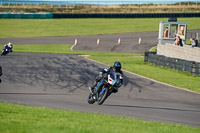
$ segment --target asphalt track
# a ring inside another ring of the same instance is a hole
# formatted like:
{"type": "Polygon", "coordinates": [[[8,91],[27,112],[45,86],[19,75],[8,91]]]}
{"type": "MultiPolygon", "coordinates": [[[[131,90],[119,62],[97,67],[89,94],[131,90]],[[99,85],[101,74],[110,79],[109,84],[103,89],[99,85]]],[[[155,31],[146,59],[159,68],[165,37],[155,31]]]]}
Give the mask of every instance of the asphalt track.
{"type": "Polygon", "coordinates": [[[158,32],[148,32],[146,33],[128,33],[122,34],[102,35],[82,36],[61,37],[44,37],[24,38],[0,38],[0,43],[1,43],[5,44],[9,42],[13,42],[15,44],[13,45],[22,44],[74,44],[76,38],[78,42],[78,45],[73,49],[76,50],[99,51],[115,52],[132,53],[140,53],[144,54],[145,51],[150,51],[148,50],[157,44],[158,32]],[[138,45],[139,39],[140,37],[142,41],[142,45],[138,45]],[[97,40],[99,37],[100,43],[98,47],[97,43],[97,40]],[[121,43],[122,44],[118,45],[118,41],[119,37],[121,43]]]}
{"type": "MultiPolygon", "coordinates": [[[[200,96],[199,94],[187,91],[150,80],[137,75],[126,72],[124,72],[125,78],[125,82],[117,94],[113,94],[100,106],[96,104],[91,105],[87,103],[88,91],[88,86],[91,86],[96,76],[100,70],[106,66],[102,64],[89,60],[84,57],[76,55],[60,54],[11,53],[7,56],[0,56],[0,64],[3,69],[2,82],[0,85],[0,102],[8,102],[21,104],[25,105],[42,106],[59,109],[72,110],[83,112],[101,113],[138,118],[144,120],[148,120],[171,123],[175,123],[200,127],[200,96]]],[[[78,36],[83,39],[88,38],[91,38],[86,41],[95,40],[98,35],[90,37],[88,36],[78,36]]],[[[122,42],[120,46],[121,48],[124,43],[138,45],[137,42],[122,42]]],[[[115,39],[119,34],[114,35],[110,35],[109,40],[115,39]]],[[[25,42],[26,39],[17,39],[14,43],[17,45],[17,41],[25,42]]],[[[78,47],[82,44],[80,43],[74,48],[81,49],[87,49],[87,47],[83,48],[78,47]]],[[[97,46],[95,44],[95,48],[89,50],[102,50],[97,46]]],[[[145,51],[146,47],[143,49],[139,48],[138,53],[145,51]]],[[[110,45],[106,50],[111,51],[112,47],[110,45]]],[[[36,39],[40,44],[45,42],[36,39]]],[[[88,48],[93,47],[94,43],[88,43],[92,46],[88,48]]],[[[132,52],[137,49],[133,47],[132,52]]],[[[156,34],[157,33],[152,32],[151,35],[156,34]]],[[[130,48],[129,45],[123,47],[130,48]]],[[[118,51],[118,47],[117,47],[114,51],[118,51]]],[[[121,34],[125,37],[127,34],[121,34]]],[[[101,37],[107,35],[100,35],[101,37]]],[[[74,39],[74,37],[70,37],[69,38],[74,39]]],[[[102,41],[102,48],[104,43],[102,41]]],[[[59,36],[54,38],[60,38],[59,36]]],[[[152,43],[151,45],[156,45],[152,43]]]]}

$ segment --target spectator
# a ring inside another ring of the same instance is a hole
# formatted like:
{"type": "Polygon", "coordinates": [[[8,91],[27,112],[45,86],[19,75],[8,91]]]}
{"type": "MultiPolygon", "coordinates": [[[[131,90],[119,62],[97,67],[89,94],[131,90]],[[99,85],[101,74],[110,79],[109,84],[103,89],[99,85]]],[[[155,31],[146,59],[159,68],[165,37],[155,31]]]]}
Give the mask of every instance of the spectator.
{"type": "Polygon", "coordinates": [[[174,45],[178,45],[178,38],[175,34],[174,45]]]}
{"type": "Polygon", "coordinates": [[[181,40],[180,36],[178,36],[178,46],[183,46],[182,39],[181,40]]]}
{"type": "Polygon", "coordinates": [[[12,48],[13,50],[13,43],[9,42],[7,45],[9,49],[9,52],[13,52],[12,48]]]}
{"type": "Polygon", "coordinates": [[[200,47],[199,41],[200,40],[196,39],[195,40],[196,47],[200,47]]]}
{"type": "Polygon", "coordinates": [[[179,37],[181,36],[176,36],[175,38],[174,45],[183,46],[183,43],[181,38],[179,37]]]}
{"type": "Polygon", "coordinates": [[[168,38],[168,26],[167,26],[164,32],[164,38],[168,38]]]}
{"type": "Polygon", "coordinates": [[[191,47],[196,47],[196,43],[194,38],[190,38],[191,43],[191,47]]]}

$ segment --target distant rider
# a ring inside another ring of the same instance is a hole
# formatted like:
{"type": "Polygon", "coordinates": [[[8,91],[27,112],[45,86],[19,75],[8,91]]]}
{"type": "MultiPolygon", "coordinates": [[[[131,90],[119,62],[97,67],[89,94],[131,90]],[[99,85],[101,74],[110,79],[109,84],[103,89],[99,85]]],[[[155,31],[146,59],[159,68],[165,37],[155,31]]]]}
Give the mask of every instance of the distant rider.
{"type": "Polygon", "coordinates": [[[4,46],[3,50],[7,51],[9,48],[7,44],[5,45],[4,46]]]}
{"type": "Polygon", "coordinates": [[[13,50],[12,51],[13,47],[13,43],[10,42],[7,44],[9,52],[12,52],[13,50]]]}
{"type": "Polygon", "coordinates": [[[111,66],[107,68],[106,68],[99,72],[99,74],[96,78],[96,81],[95,81],[93,86],[91,87],[89,87],[89,89],[91,92],[92,93],[96,92],[94,90],[97,84],[101,79],[104,75],[105,76],[110,72],[118,73],[121,75],[118,77],[118,81],[114,87],[113,91],[111,92],[115,93],[118,92],[118,88],[123,84],[123,72],[121,71],[121,67],[122,67],[121,63],[116,61],[117,62],[114,62],[113,66],[111,66]]]}

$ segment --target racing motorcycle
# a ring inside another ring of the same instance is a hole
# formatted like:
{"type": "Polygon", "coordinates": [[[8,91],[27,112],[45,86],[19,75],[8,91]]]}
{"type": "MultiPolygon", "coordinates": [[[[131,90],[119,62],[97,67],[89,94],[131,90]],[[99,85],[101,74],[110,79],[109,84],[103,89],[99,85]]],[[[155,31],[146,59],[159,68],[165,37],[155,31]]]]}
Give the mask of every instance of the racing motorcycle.
{"type": "Polygon", "coordinates": [[[4,55],[4,56],[9,53],[9,49],[3,49],[1,55],[1,56],[4,55]]]}
{"type": "Polygon", "coordinates": [[[95,101],[100,105],[104,103],[104,101],[108,98],[106,97],[110,96],[118,80],[118,77],[121,75],[118,73],[111,72],[109,73],[105,76],[104,75],[101,79],[97,84],[94,90],[95,92],[93,93],[89,88],[90,92],[90,93],[88,97],[88,103],[91,104],[95,103],[95,101]]]}

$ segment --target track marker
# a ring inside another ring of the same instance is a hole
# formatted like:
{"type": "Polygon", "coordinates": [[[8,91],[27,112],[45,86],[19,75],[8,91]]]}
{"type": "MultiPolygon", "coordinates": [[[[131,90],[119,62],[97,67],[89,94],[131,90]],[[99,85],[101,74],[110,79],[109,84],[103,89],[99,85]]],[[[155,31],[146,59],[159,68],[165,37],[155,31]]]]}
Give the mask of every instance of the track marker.
{"type": "Polygon", "coordinates": [[[141,44],[142,42],[141,38],[140,36],[138,43],[141,44]]]}
{"type": "Polygon", "coordinates": [[[121,43],[120,37],[118,40],[118,45],[122,44],[121,43]]]}
{"type": "Polygon", "coordinates": [[[100,39],[98,37],[97,41],[97,45],[101,44],[100,43],[100,39]]]}
{"type": "Polygon", "coordinates": [[[76,37],[74,44],[74,45],[78,45],[78,41],[76,37]]]}

